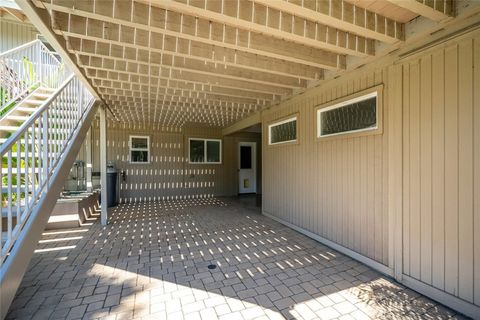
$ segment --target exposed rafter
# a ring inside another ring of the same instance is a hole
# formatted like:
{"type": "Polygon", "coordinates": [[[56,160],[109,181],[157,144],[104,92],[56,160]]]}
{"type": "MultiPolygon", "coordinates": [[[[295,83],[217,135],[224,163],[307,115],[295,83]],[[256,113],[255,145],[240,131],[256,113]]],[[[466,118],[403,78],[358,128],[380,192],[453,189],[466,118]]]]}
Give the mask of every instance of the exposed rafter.
{"type": "Polygon", "coordinates": [[[19,10],[12,8],[6,7],[2,7],[1,9],[6,12],[13,16],[16,19],[21,22],[25,22],[26,20],[26,16],[19,10]]]}
{"type": "MultiPolygon", "coordinates": [[[[151,92],[159,92],[163,93],[170,92],[175,92],[177,89],[188,93],[189,96],[194,95],[202,95],[211,94],[233,98],[252,98],[256,100],[273,101],[279,101],[279,97],[271,94],[266,94],[250,92],[232,89],[228,89],[220,87],[208,85],[198,85],[181,81],[165,81],[165,84],[160,83],[163,81],[151,81],[150,86],[151,92]]],[[[139,82],[139,77],[131,77],[127,80],[113,80],[102,78],[92,77],[94,83],[98,87],[104,86],[105,87],[110,87],[118,89],[125,89],[129,90],[134,89],[141,90],[145,89],[148,83],[139,82]]]]}
{"type": "Polygon", "coordinates": [[[404,40],[404,25],[401,23],[365,9],[354,5],[342,0],[328,1],[298,1],[276,0],[255,0],[255,2],[279,10],[314,21],[319,21],[323,24],[356,34],[362,35],[366,37],[388,43],[393,43],[404,40]]]}
{"type": "Polygon", "coordinates": [[[436,0],[432,1],[420,0],[386,0],[398,6],[409,10],[417,14],[425,17],[431,20],[439,22],[440,21],[452,18],[454,13],[453,8],[453,0],[436,0]]]}
{"type": "Polygon", "coordinates": [[[78,54],[82,64],[91,66],[108,68],[112,71],[128,71],[146,74],[145,72],[153,76],[171,75],[173,71],[187,72],[204,75],[211,76],[217,79],[217,83],[227,79],[237,81],[248,81],[260,85],[260,87],[264,85],[289,89],[302,88],[306,86],[306,81],[293,78],[275,76],[266,73],[260,74],[250,74],[247,72],[241,72],[231,68],[226,69],[212,64],[193,64],[183,60],[171,59],[162,57],[163,65],[147,65],[134,62],[115,63],[117,60],[106,57],[93,56],[86,54],[78,54]]]}
{"type": "Polygon", "coordinates": [[[57,41],[107,104],[118,113],[121,120],[129,122],[151,122],[177,126],[189,122],[208,123],[213,126],[225,126],[281,101],[327,79],[331,79],[415,41],[418,29],[430,31],[433,25],[448,25],[454,18],[449,19],[460,5],[451,0],[393,0],[372,3],[367,0],[76,0],[20,0],[23,4],[28,3],[42,19],[53,39],[57,41]]]}
{"type": "MultiPolygon", "coordinates": [[[[374,55],[374,42],[364,37],[341,31],[333,27],[325,26],[314,21],[305,19],[255,2],[244,0],[208,0],[204,2],[190,2],[190,5],[172,0],[153,0],[152,5],[165,9],[198,17],[240,29],[271,35],[279,39],[283,39],[303,45],[347,55],[361,56],[374,55]]],[[[150,3],[146,0],[135,0],[141,2],[150,3]]]]}
{"type": "MultiPolygon", "coordinates": [[[[54,12],[55,23],[59,24],[60,30],[88,35],[95,35],[101,38],[106,37],[110,40],[115,40],[132,44],[148,44],[152,40],[152,47],[155,48],[153,41],[164,41],[167,36],[171,37],[172,45],[176,47],[177,38],[199,42],[204,44],[243,52],[305,65],[313,67],[334,70],[345,68],[346,56],[323,50],[299,45],[249,31],[231,27],[206,20],[154,7],[151,7],[147,17],[144,16],[136,22],[133,14],[133,22],[129,13],[128,18],[120,16],[113,17],[105,14],[92,13],[105,11],[97,8],[98,7],[112,4],[103,1],[89,2],[96,6],[87,11],[76,8],[70,8],[39,1],[35,1],[38,5],[54,12]],[[149,24],[144,23],[146,18],[149,24]]],[[[130,13],[133,8],[126,8],[130,13]]],[[[122,2],[113,2],[118,4],[122,2]]]]}

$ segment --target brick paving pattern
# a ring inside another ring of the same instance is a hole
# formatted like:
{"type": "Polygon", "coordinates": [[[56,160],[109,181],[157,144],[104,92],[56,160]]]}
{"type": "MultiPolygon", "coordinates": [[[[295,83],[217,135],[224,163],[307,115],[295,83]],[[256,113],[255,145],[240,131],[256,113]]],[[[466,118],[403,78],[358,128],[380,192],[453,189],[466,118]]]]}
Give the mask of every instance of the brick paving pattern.
{"type": "Polygon", "coordinates": [[[370,268],[260,214],[259,209],[233,199],[203,199],[119,205],[110,212],[110,226],[104,227],[97,222],[90,226],[44,233],[6,319],[195,319],[202,320],[225,319],[343,319],[464,319],[453,311],[383,276],[370,268]],[[208,269],[209,264],[216,264],[216,269],[208,269]]]}

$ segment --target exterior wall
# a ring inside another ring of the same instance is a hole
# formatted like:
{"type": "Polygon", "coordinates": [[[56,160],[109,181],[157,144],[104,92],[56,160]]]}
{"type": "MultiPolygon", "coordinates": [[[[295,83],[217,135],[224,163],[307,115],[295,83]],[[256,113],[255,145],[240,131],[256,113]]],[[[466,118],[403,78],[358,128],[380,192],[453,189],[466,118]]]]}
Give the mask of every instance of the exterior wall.
{"type": "Polygon", "coordinates": [[[411,287],[471,316],[478,317],[480,304],[480,91],[480,31],[477,30],[422,52],[364,70],[360,69],[312,89],[263,113],[263,209],[264,213],[366,262],[391,275],[411,287]],[[334,100],[383,83],[383,134],[358,137],[340,138],[323,141],[316,139],[316,118],[315,107],[334,100]],[[268,147],[268,123],[297,113],[298,144],[268,147]]]}
{"type": "Polygon", "coordinates": [[[38,33],[34,26],[30,24],[14,21],[9,18],[4,17],[0,17],[0,53],[1,53],[29,42],[35,40],[38,33]]]}
{"type": "MultiPolygon", "coordinates": [[[[325,87],[314,89],[306,95],[286,103],[278,108],[274,108],[263,114],[264,176],[263,209],[265,213],[272,215],[386,265],[388,261],[388,235],[387,192],[388,184],[386,180],[388,172],[387,150],[388,144],[388,130],[383,134],[321,141],[316,139],[316,106],[386,82],[387,69],[380,69],[371,72],[359,74],[354,78],[334,82],[325,87]],[[268,146],[268,124],[297,113],[297,143],[268,146]]],[[[384,123],[388,117],[388,103],[384,103],[384,123]]],[[[384,89],[384,99],[388,100],[388,90],[384,89]]]]}
{"type": "Polygon", "coordinates": [[[403,182],[403,270],[404,274],[469,302],[480,306],[480,92],[480,36],[477,31],[475,38],[470,37],[414,58],[403,63],[403,182]]]}
{"type": "MultiPolygon", "coordinates": [[[[121,181],[120,190],[120,202],[213,197],[211,196],[229,196],[238,194],[238,155],[237,151],[239,141],[255,141],[260,149],[260,134],[248,133],[222,137],[220,129],[198,128],[173,129],[167,128],[141,128],[112,122],[108,124],[107,137],[107,159],[115,161],[117,169],[126,171],[126,181],[121,181]],[[188,141],[190,137],[222,139],[222,164],[188,164],[188,141]],[[150,135],[151,151],[151,164],[129,164],[129,148],[128,144],[130,135],[150,135]]],[[[93,172],[99,172],[99,132],[97,122],[92,133],[93,145],[93,172]]],[[[257,179],[260,185],[261,174],[257,179]]],[[[261,165],[261,157],[259,156],[258,160],[261,165]]]]}

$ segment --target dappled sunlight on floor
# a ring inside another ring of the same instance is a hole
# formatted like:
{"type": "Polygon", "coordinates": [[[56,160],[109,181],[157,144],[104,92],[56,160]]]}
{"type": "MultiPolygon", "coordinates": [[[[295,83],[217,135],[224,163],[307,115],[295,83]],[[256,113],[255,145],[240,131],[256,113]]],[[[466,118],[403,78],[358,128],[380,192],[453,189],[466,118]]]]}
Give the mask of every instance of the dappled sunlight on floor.
{"type": "Polygon", "coordinates": [[[110,224],[104,228],[97,221],[92,226],[44,233],[30,266],[7,318],[72,319],[217,319],[392,319],[438,319],[457,317],[454,312],[390,280],[362,264],[343,255],[260,214],[259,209],[234,199],[222,198],[123,204],[110,210],[110,224]]]}

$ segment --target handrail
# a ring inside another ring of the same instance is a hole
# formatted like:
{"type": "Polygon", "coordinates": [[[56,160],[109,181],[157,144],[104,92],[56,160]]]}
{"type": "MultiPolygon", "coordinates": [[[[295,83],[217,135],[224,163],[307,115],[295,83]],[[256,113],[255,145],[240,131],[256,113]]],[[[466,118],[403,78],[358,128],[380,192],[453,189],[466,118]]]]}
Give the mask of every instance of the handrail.
{"type": "Polygon", "coordinates": [[[55,61],[59,64],[61,63],[59,59],[58,61],[57,55],[53,53],[45,46],[41,40],[37,39],[35,40],[34,40],[24,44],[0,53],[0,58],[10,55],[16,52],[20,52],[25,49],[34,45],[38,43],[46,49],[47,49],[47,51],[55,61]]]}
{"type": "MultiPolygon", "coordinates": [[[[19,236],[39,200],[48,192],[52,177],[76,131],[81,124],[85,113],[93,104],[95,98],[74,75],[70,75],[31,117],[24,122],[21,126],[0,148],[0,156],[7,165],[0,173],[0,178],[2,186],[2,206],[6,212],[6,241],[0,236],[0,268],[19,236]]],[[[0,219],[0,230],[2,230],[2,219],[0,219]]]]}
{"type": "Polygon", "coordinates": [[[13,133],[0,147],[0,154],[4,154],[7,149],[11,148],[21,135],[25,133],[25,132],[40,116],[49,106],[51,103],[62,91],[75,77],[72,73],[67,79],[48,99],[44,101],[38,109],[20,126],[18,130],[13,133]]]}
{"type": "Polygon", "coordinates": [[[19,101],[39,86],[51,88],[58,88],[65,78],[71,74],[57,58],[40,40],[35,40],[0,54],[0,108],[2,115],[7,112],[19,101]]]}

